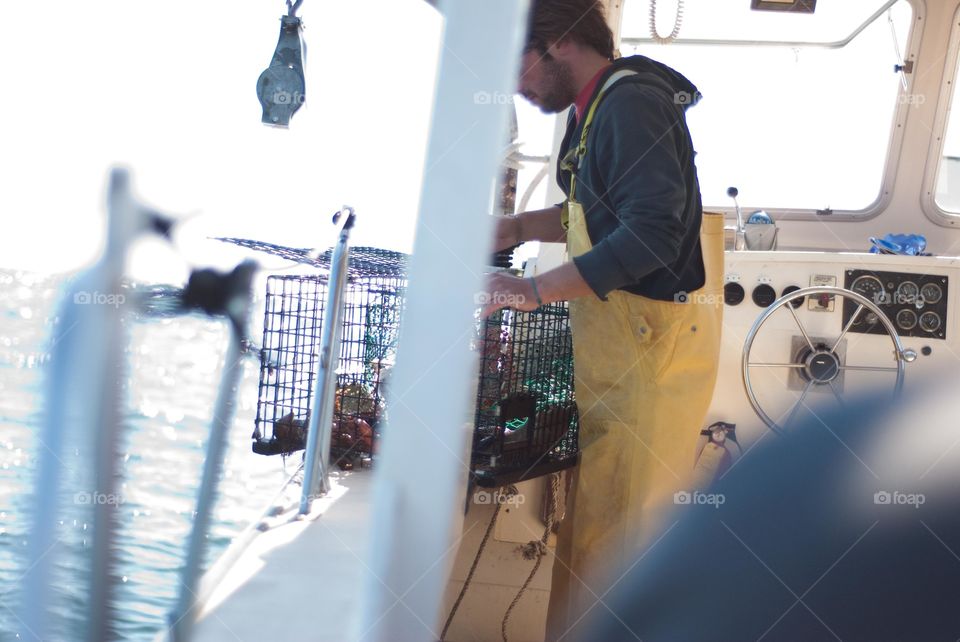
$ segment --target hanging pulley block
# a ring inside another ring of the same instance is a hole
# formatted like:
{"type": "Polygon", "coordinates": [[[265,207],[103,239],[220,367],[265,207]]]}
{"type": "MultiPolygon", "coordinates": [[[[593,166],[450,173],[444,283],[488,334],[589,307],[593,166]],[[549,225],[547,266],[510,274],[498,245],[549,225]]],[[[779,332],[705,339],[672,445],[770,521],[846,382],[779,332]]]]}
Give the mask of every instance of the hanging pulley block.
{"type": "Polygon", "coordinates": [[[264,124],[280,127],[288,127],[291,117],[301,106],[305,99],[305,82],[303,66],[303,44],[301,36],[302,26],[300,18],[291,15],[281,17],[281,28],[278,43],[269,67],[262,72],[257,82],[257,93],[263,109],[262,120],[264,124]]]}

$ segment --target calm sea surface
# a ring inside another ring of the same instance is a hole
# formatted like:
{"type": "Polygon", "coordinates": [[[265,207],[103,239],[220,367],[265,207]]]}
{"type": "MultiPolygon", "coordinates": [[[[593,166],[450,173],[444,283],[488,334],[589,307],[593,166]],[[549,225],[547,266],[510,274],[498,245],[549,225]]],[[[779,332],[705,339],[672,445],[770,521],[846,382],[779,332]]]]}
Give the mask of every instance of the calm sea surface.
{"type": "MultiPolygon", "coordinates": [[[[117,544],[119,586],[116,607],[117,639],[150,640],[161,630],[174,600],[192,517],[220,370],[227,346],[228,332],[224,322],[199,316],[168,318],[139,318],[128,326],[127,375],[121,455],[122,484],[117,507],[121,528],[117,544]]],[[[0,269],[0,640],[17,640],[22,628],[15,615],[27,570],[26,553],[35,500],[31,489],[38,455],[36,436],[41,428],[46,352],[63,279],[0,269]]],[[[257,518],[296,464],[291,458],[285,472],[280,458],[254,455],[249,448],[256,408],[258,364],[254,355],[246,363],[209,542],[208,563],[219,555],[236,535],[257,518]]],[[[56,640],[79,640],[88,593],[83,577],[90,558],[92,526],[78,507],[76,515],[64,514],[58,528],[56,554],[57,602],[49,606],[56,640]]],[[[255,313],[251,336],[259,344],[260,320],[255,313]]]]}

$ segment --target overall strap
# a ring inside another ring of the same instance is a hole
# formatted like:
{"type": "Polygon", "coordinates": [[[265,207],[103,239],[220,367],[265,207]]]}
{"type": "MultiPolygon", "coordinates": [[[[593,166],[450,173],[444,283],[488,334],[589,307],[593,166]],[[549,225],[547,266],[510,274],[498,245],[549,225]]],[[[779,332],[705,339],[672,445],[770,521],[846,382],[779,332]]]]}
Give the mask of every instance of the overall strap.
{"type": "Polygon", "coordinates": [[[637,74],[637,72],[627,69],[623,69],[612,74],[606,81],[590,105],[585,117],[582,132],[578,146],[564,157],[563,168],[571,172],[571,178],[569,200],[575,200],[576,178],[576,172],[579,167],[581,160],[586,154],[586,142],[598,106],[607,90],[622,78],[637,74]]]}

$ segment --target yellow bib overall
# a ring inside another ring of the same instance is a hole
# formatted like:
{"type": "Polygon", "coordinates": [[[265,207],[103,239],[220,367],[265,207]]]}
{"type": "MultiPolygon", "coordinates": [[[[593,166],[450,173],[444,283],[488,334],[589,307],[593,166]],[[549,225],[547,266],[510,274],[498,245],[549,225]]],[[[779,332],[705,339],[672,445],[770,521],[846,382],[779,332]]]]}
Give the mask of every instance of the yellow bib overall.
{"type": "MultiPolygon", "coordinates": [[[[590,639],[582,627],[594,609],[605,609],[601,603],[618,580],[670,524],[664,519],[677,491],[689,490],[698,435],[712,396],[718,365],[722,314],[723,220],[720,215],[704,215],[701,237],[707,281],[703,289],[690,294],[686,303],[654,300],[622,291],[610,292],[607,302],[590,295],[569,302],[574,349],[575,391],[580,414],[581,459],[572,476],[566,515],[559,529],[547,623],[547,641],[590,639]]],[[[567,248],[571,259],[592,249],[582,205],[575,200],[576,181],[574,176],[565,210],[568,219],[567,248]]],[[[587,134],[599,97],[588,112],[578,154],[585,152],[587,134]]]]}

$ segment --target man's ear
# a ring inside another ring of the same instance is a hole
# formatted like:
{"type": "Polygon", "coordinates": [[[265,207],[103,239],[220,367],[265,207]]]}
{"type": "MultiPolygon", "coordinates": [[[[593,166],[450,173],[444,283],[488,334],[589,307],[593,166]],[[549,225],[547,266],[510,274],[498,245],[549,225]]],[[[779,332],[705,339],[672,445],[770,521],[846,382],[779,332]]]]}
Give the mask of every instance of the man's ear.
{"type": "Polygon", "coordinates": [[[561,60],[569,58],[572,53],[577,49],[577,44],[571,37],[564,37],[550,45],[547,50],[550,55],[561,60]]]}

